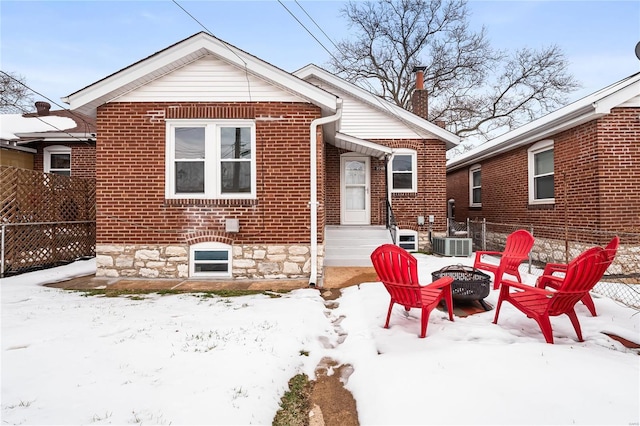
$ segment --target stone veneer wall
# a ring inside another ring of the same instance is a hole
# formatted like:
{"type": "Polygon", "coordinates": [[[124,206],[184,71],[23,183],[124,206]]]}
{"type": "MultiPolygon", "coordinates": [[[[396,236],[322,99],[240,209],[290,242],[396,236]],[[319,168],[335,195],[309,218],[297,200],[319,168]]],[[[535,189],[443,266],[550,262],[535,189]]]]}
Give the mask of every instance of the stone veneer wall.
{"type": "MultiPolygon", "coordinates": [[[[424,232],[420,231],[418,233],[418,246],[420,251],[431,252],[433,248],[431,242],[429,238],[429,231],[424,232]]],[[[445,232],[440,232],[432,231],[431,238],[440,237],[446,237],[447,233],[445,232]]]]}
{"type": "MultiPolygon", "coordinates": [[[[535,239],[534,245],[531,251],[531,257],[532,261],[544,264],[549,263],[565,263],[565,241],[559,239],[539,238],[534,235],[535,239]]],[[[620,244],[616,256],[612,264],[608,269],[606,273],[611,274],[631,275],[640,273],[640,246],[620,244]]],[[[502,233],[487,232],[487,250],[493,250],[497,247],[504,247],[507,235],[502,233]]],[[[594,246],[594,244],[587,244],[570,241],[569,244],[569,260],[571,260],[584,251],[594,246]]]]}
{"type": "MultiPolygon", "coordinates": [[[[189,279],[189,245],[181,245],[158,246],[151,245],[96,245],[97,277],[173,278],[189,279]]],[[[232,279],[280,279],[309,278],[311,268],[310,247],[305,245],[237,245],[232,247],[233,258],[232,265],[232,279]]],[[[323,246],[318,244],[318,274],[321,275],[323,259],[323,246]]],[[[193,277],[200,279],[217,279],[214,277],[193,277]]]]}

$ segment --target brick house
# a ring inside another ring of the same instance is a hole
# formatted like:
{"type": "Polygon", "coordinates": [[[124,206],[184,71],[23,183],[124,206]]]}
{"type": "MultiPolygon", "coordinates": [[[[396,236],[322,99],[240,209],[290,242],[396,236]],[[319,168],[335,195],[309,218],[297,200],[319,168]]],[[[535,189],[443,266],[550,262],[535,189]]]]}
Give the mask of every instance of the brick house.
{"type": "Polygon", "coordinates": [[[603,243],[610,238],[612,233],[640,233],[640,193],[636,187],[640,181],[640,73],[637,73],[536,120],[487,142],[447,162],[447,198],[455,203],[454,220],[483,219],[495,223],[510,223],[533,227],[536,237],[563,238],[557,231],[566,228],[592,230],[591,235],[583,235],[583,242],[603,243]]]}
{"type": "Polygon", "coordinates": [[[387,222],[385,201],[389,199],[401,229],[417,241],[428,231],[427,225],[417,225],[417,215],[434,215],[433,231],[445,231],[445,151],[459,142],[456,136],[422,118],[382,100],[312,65],[292,75],[208,34],[200,32],[66,97],[72,109],[97,118],[96,176],[97,180],[97,276],[254,279],[307,278],[314,286],[322,274],[326,225],[384,227],[387,222]]]}
{"type": "Polygon", "coordinates": [[[49,173],[85,178],[95,178],[95,144],[96,134],[95,119],[80,113],[66,110],[50,110],[51,106],[48,102],[40,101],[35,103],[36,112],[23,114],[4,114],[0,117],[2,130],[0,137],[0,165],[16,167],[49,173]]]}

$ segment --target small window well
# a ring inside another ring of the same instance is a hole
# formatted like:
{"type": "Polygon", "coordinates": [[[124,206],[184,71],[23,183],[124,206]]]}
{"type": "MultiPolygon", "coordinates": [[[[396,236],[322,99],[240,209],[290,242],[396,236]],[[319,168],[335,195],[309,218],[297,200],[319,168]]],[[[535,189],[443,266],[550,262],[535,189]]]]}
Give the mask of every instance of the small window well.
{"type": "Polygon", "coordinates": [[[418,235],[416,231],[408,230],[399,230],[398,235],[398,241],[397,245],[402,248],[410,252],[414,252],[418,250],[418,235]]]}

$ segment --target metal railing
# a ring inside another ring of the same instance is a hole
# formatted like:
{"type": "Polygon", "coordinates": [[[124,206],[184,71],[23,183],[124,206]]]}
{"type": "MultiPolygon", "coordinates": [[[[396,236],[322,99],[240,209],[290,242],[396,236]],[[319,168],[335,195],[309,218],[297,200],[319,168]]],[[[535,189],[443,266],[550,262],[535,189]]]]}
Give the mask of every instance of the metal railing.
{"type": "Polygon", "coordinates": [[[463,222],[458,222],[451,218],[448,218],[447,221],[448,222],[447,227],[447,237],[463,237],[470,238],[469,230],[470,228],[469,223],[469,219],[463,222]]]}
{"type": "Polygon", "coordinates": [[[397,240],[397,236],[398,228],[396,220],[389,200],[386,200],[386,209],[387,213],[386,218],[386,225],[387,229],[389,229],[393,243],[396,244],[397,240]]]}

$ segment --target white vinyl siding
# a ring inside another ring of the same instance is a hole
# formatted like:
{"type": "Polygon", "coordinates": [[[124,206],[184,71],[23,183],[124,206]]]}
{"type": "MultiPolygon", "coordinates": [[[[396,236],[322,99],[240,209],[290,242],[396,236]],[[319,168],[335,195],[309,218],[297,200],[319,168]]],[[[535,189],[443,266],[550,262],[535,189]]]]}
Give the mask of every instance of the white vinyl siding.
{"type": "Polygon", "coordinates": [[[400,119],[389,115],[391,111],[386,109],[383,102],[373,106],[346,93],[316,78],[312,78],[307,81],[313,84],[339,96],[343,101],[343,111],[340,123],[340,132],[348,135],[367,140],[384,139],[429,139],[438,137],[426,131],[415,130],[400,119]]]}
{"type": "Polygon", "coordinates": [[[270,84],[246,72],[212,56],[206,56],[200,59],[161,77],[120,97],[117,101],[137,102],[160,101],[180,101],[209,102],[224,101],[233,102],[262,101],[307,102],[303,98],[294,95],[276,86],[270,84]]]}

